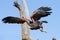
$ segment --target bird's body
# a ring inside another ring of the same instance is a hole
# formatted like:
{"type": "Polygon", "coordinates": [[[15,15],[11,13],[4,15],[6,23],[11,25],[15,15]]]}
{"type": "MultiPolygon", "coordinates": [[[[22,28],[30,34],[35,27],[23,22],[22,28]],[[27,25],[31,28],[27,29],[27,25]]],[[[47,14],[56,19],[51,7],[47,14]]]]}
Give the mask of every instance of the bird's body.
{"type": "Polygon", "coordinates": [[[6,17],[3,19],[1,20],[5,23],[13,23],[22,24],[26,22],[30,27],[31,30],[36,30],[40,28],[44,29],[43,28],[42,23],[47,23],[47,21],[43,21],[39,22],[41,21],[35,21],[35,22],[28,20],[30,19],[24,18],[20,18],[9,16],[7,17],[6,17]]]}
{"type": "Polygon", "coordinates": [[[33,22],[27,23],[30,27],[31,30],[36,30],[42,27],[38,25],[42,24],[38,21],[34,23],[33,22]]]}
{"type": "Polygon", "coordinates": [[[29,29],[34,30],[36,30],[42,28],[43,29],[42,23],[49,23],[46,21],[37,21],[43,17],[45,17],[51,14],[50,10],[52,9],[48,7],[41,7],[39,8],[33,12],[33,13],[30,17],[32,21],[28,20],[30,19],[24,18],[20,18],[9,16],[2,19],[3,22],[6,23],[13,23],[22,24],[26,22],[31,28],[29,29]]]}

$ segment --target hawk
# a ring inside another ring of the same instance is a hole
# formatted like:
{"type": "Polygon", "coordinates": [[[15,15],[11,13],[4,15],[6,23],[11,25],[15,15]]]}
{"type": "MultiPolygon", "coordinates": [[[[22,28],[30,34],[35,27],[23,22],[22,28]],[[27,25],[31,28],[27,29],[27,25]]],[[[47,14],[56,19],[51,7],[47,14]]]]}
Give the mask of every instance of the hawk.
{"type": "Polygon", "coordinates": [[[45,23],[49,23],[46,21],[40,21],[38,20],[49,15],[51,15],[52,12],[50,11],[53,10],[49,7],[41,7],[39,8],[33,12],[31,16],[30,15],[31,20],[27,19],[29,18],[23,18],[25,17],[21,18],[9,16],[2,19],[3,22],[6,23],[13,23],[22,24],[26,22],[31,28],[29,29],[33,30],[36,30],[42,28],[43,30],[43,28],[42,24],[45,23]]]}

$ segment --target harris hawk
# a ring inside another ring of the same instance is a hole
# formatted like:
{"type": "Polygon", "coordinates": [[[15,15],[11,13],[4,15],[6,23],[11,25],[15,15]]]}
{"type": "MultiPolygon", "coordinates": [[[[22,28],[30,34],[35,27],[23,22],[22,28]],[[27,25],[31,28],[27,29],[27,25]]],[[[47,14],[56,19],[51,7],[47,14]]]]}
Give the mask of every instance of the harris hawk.
{"type": "Polygon", "coordinates": [[[39,8],[33,12],[31,16],[30,15],[31,20],[27,19],[29,18],[23,18],[25,17],[21,18],[9,16],[2,19],[3,22],[6,23],[13,23],[22,24],[26,22],[31,28],[29,29],[34,30],[36,30],[42,28],[43,31],[43,28],[42,23],[49,23],[46,21],[38,21],[38,20],[51,14],[52,13],[51,10],[53,10],[49,7],[41,7],[39,8]]]}

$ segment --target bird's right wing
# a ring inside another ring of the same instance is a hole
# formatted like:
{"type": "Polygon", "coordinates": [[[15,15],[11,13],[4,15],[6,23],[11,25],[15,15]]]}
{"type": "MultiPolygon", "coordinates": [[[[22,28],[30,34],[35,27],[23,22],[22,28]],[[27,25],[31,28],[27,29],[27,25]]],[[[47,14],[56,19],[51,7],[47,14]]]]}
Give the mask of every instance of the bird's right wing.
{"type": "Polygon", "coordinates": [[[25,21],[21,18],[14,17],[10,16],[4,18],[1,20],[5,23],[15,23],[19,24],[20,23],[24,23],[25,21]]]}
{"type": "Polygon", "coordinates": [[[34,20],[38,20],[43,17],[45,17],[51,14],[53,12],[50,12],[52,9],[48,7],[41,7],[39,8],[33,12],[33,13],[30,18],[33,18],[34,20]]]}

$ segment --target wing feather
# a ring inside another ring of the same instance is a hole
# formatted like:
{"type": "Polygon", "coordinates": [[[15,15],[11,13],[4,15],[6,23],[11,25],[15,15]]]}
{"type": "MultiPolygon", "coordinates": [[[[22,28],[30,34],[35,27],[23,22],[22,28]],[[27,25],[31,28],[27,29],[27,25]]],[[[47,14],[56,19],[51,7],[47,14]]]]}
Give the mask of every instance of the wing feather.
{"type": "Polygon", "coordinates": [[[32,18],[35,20],[39,20],[41,17],[45,17],[51,14],[53,12],[49,12],[51,9],[48,7],[41,7],[39,8],[35,11],[33,13],[31,17],[32,18]]]}
{"type": "Polygon", "coordinates": [[[4,18],[1,20],[5,23],[15,23],[19,24],[20,23],[24,23],[25,21],[23,19],[15,17],[14,17],[9,16],[4,18]]]}

